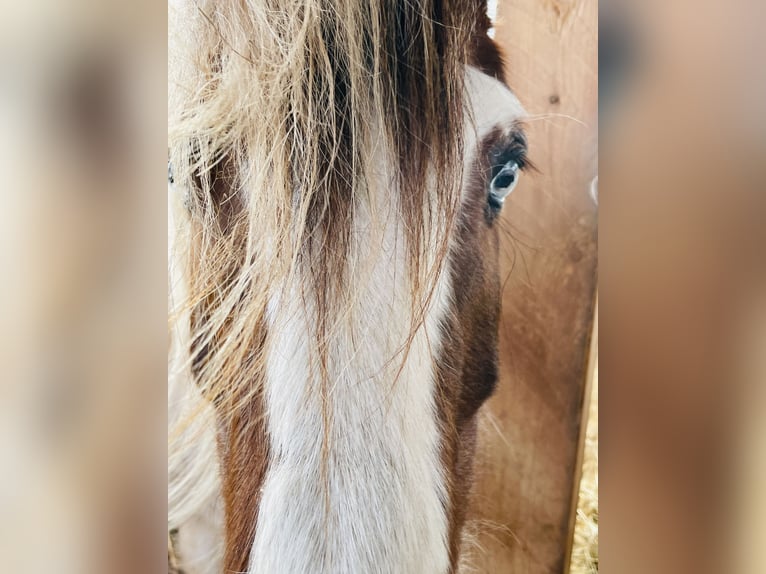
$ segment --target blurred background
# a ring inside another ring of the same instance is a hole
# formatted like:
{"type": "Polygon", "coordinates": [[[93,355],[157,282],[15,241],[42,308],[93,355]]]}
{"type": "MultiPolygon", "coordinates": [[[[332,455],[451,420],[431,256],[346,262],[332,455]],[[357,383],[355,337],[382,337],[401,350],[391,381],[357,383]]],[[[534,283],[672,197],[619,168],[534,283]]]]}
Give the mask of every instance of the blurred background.
{"type": "Polygon", "coordinates": [[[162,4],[143,2],[50,1],[0,2],[0,382],[0,572],[81,574],[161,572],[165,565],[164,533],[166,490],[166,201],[166,9],[162,4]]]}
{"type": "Polygon", "coordinates": [[[764,50],[764,3],[745,0],[693,2],[651,0],[640,2],[601,1],[600,27],[601,103],[599,256],[600,270],[600,484],[601,565],[606,573],[764,572],[764,445],[766,324],[764,317],[765,228],[766,70],[760,61],[764,50]]]}

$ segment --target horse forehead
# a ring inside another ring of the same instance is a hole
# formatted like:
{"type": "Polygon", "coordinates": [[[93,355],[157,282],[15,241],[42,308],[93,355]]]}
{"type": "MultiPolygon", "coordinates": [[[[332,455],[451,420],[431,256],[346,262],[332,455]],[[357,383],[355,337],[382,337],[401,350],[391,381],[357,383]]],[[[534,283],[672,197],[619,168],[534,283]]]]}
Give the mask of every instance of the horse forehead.
{"type": "Polygon", "coordinates": [[[470,126],[474,127],[479,140],[497,126],[510,125],[526,116],[526,112],[518,99],[505,84],[469,65],[466,69],[466,78],[465,83],[468,100],[467,120],[470,126]]]}

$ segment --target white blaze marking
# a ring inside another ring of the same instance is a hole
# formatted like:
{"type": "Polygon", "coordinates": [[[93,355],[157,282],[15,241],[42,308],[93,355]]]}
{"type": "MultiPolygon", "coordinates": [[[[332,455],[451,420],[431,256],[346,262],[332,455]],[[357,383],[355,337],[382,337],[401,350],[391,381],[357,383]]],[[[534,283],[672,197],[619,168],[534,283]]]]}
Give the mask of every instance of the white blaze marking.
{"type": "MultiPolygon", "coordinates": [[[[448,568],[448,531],[445,513],[446,489],[440,457],[440,441],[435,402],[435,362],[440,342],[439,323],[448,309],[449,269],[442,272],[423,326],[416,333],[403,367],[401,349],[406,341],[412,321],[404,236],[398,213],[386,188],[370,195],[380,198],[376,225],[362,209],[355,213],[353,234],[355,241],[348,259],[356,305],[339,323],[329,357],[329,456],[323,468],[323,438],[325,431],[319,377],[309,372],[309,343],[314,335],[312,314],[294,288],[272,302],[270,330],[274,337],[267,364],[266,398],[272,459],[264,485],[250,566],[252,573],[275,572],[286,574],[322,573],[443,574],[448,568]]],[[[378,183],[391,190],[390,178],[383,174],[378,183]]]]}

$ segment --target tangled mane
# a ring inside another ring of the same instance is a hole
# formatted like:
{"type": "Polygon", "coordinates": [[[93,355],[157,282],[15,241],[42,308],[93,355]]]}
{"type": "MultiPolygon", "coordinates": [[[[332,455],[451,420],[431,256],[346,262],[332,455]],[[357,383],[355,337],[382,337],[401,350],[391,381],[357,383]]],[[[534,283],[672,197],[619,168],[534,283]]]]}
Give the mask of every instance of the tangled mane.
{"type": "Polygon", "coordinates": [[[406,244],[415,332],[419,326],[447,253],[449,232],[457,215],[463,164],[464,68],[486,27],[485,4],[476,0],[204,0],[171,8],[169,111],[169,149],[176,192],[182,195],[187,214],[184,253],[187,285],[184,300],[175,303],[171,321],[187,322],[189,365],[199,389],[216,405],[217,416],[232,417],[262,391],[264,363],[269,347],[270,307],[289,285],[299,285],[299,296],[310,302],[317,330],[311,356],[317,378],[327,384],[326,350],[332,348],[336,324],[356,301],[347,260],[355,214],[363,208],[376,218],[374,194],[386,193],[386,201],[396,208],[406,244]],[[392,179],[387,190],[371,184],[381,168],[370,161],[373,148],[389,160],[392,179]]]}

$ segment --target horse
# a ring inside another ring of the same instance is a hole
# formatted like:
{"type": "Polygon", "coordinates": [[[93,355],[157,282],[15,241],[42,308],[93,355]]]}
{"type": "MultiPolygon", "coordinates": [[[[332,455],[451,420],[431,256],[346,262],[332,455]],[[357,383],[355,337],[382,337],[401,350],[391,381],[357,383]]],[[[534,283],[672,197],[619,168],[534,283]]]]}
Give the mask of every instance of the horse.
{"type": "Polygon", "coordinates": [[[503,56],[493,40],[486,0],[266,0],[247,2],[203,0],[171,6],[169,109],[170,350],[169,383],[169,569],[181,572],[451,574],[465,567],[464,525],[470,500],[478,411],[496,386],[498,325],[500,314],[499,219],[505,201],[530,163],[523,129],[524,109],[505,81],[503,56]]]}

